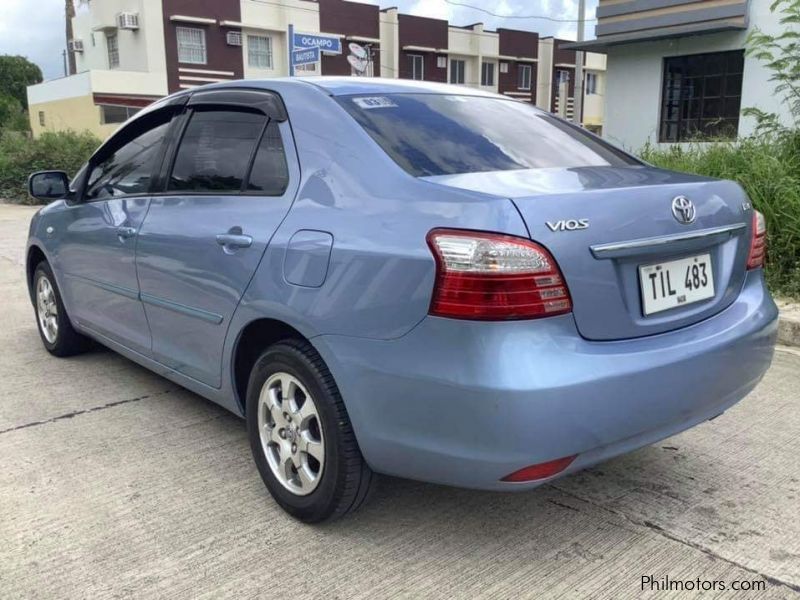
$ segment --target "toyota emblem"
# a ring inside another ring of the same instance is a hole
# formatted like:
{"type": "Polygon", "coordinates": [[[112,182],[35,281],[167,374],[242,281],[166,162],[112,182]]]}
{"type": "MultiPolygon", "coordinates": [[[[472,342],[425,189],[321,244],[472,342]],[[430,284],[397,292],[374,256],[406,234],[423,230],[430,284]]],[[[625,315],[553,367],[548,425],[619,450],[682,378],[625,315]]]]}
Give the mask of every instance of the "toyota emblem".
{"type": "Polygon", "coordinates": [[[684,196],[676,196],[672,202],[672,214],[678,222],[687,225],[693,223],[696,218],[696,208],[693,202],[684,196]]]}

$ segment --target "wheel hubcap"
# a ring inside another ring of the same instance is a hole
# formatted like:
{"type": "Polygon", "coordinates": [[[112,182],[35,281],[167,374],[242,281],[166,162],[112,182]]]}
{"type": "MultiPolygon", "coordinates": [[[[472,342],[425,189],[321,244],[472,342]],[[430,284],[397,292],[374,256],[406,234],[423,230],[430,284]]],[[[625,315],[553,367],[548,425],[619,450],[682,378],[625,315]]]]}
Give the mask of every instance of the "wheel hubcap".
{"type": "Polygon", "coordinates": [[[37,282],[36,295],[37,316],[40,328],[47,342],[51,344],[55,342],[58,334],[58,310],[53,287],[49,280],[46,276],[41,276],[37,282]]]}
{"type": "Polygon", "coordinates": [[[314,400],[296,377],[284,372],[278,372],[269,377],[260,391],[258,410],[258,421],[261,444],[270,469],[281,484],[294,494],[303,496],[312,492],[318,485],[323,471],[325,456],[325,447],[320,418],[314,400]]]}

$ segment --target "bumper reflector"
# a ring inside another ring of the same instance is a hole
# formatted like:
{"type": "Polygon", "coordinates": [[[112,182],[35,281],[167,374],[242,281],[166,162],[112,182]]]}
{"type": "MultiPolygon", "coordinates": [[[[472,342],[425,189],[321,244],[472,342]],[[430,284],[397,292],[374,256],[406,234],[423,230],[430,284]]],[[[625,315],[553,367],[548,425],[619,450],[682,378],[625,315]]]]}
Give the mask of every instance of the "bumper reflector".
{"type": "Polygon", "coordinates": [[[575,459],[577,455],[561,458],[554,460],[529,466],[514,472],[502,478],[501,481],[508,482],[527,482],[534,481],[551,477],[565,470],[575,459]]]}

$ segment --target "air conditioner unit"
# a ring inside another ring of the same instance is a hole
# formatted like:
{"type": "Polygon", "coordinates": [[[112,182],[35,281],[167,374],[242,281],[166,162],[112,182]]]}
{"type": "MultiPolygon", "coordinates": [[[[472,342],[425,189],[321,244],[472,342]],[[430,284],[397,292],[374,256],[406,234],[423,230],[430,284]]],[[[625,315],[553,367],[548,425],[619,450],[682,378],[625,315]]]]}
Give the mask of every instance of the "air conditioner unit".
{"type": "Polygon", "coordinates": [[[134,30],[139,30],[139,17],[138,13],[120,13],[117,17],[118,29],[134,30]]]}
{"type": "Polygon", "coordinates": [[[71,52],[84,52],[84,47],[83,40],[79,39],[68,40],[68,50],[71,52]]]}
{"type": "Polygon", "coordinates": [[[233,46],[242,46],[242,35],[240,31],[228,31],[226,35],[226,40],[228,45],[233,46]]]}

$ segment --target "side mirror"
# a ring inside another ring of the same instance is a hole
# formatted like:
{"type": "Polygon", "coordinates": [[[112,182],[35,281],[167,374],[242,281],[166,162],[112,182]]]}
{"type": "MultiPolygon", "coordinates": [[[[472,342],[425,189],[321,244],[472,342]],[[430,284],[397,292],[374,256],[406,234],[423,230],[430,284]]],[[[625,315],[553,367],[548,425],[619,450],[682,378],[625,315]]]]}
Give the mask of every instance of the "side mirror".
{"type": "Polygon", "coordinates": [[[69,192],[69,179],[66,173],[62,171],[42,171],[33,174],[29,177],[28,184],[28,191],[31,196],[36,199],[46,201],[54,200],[64,198],[69,192]]]}

